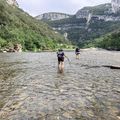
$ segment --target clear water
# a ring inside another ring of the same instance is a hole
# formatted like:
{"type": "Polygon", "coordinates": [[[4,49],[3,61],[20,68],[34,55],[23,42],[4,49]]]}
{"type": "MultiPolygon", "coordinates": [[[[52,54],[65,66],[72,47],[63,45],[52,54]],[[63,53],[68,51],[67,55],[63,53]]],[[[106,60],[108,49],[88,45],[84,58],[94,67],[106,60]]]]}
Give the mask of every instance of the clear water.
{"type": "Polygon", "coordinates": [[[80,55],[80,59],[76,61],[75,57],[74,52],[64,52],[70,59],[71,63],[68,62],[66,58],[65,63],[65,69],[63,74],[58,73],[57,68],[57,60],[55,52],[28,53],[0,53],[0,120],[119,120],[120,118],[120,69],[111,69],[106,67],[102,67],[102,65],[113,65],[120,66],[120,52],[112,52],[100,50],[101,51],[90,50],[88,51],[82,51],[80,55]]]}

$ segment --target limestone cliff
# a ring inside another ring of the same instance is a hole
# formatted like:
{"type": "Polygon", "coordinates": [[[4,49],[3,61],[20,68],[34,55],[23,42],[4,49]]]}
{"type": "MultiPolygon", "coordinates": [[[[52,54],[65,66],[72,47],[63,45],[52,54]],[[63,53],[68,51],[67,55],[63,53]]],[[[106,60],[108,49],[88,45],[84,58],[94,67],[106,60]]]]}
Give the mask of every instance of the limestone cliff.
{"type": "Polygon", "coordinates": [[[12,5],[13,6],[17,6],[18,7],[19,6],[16,0],[6,0],[8,4],[12,5]]]}
{"type": "Polygon", "coordinates": [[[81,43],[83,43],[87,41],[92,40],[99,37],[104,35],[117,29],[119,29],[120,23],[120,13],[119,9],[116,13],[113,12],[112,3],[105,3],[107,4],[103,4],[91,7],[85,7],[81,9],[74,15],[69,18],[61,20],[53,21],[46,22],[54,29],[52,30],[56,30],[60,32],[64,35],[67,35],[67,38],[71,40],[74,43],[78,43],[76,44],[81,45],[81,43]]]}
{"type": "Polygon", "coordinates": [[[47,13],[46,13],[36,16],[36,19],[45,20],[51,20],[51,21],[64,19],[67,18],[69,18],[71,15],[63,13],[51,12],[47,13]]]}
{"type": "Polygon", "coordinates": [[[77,19],[83,18],[87,19],[87,23],[91,21],[89,20],[93,19],[91,18],[95,19],[107,21],[120,21],[120,17],[118,13],[120,12],[120,8],[119,5],[120,7],[120,2],[119,2],[120,0],[112,0],[111,4],[107,3],[109,4],[104,4],[93,7],[85,7],[79,10],[75,15],[77,19]]]}
{"type": "Polygon", "coordinates": [[[115,13],[119,11],[120,11],[120,0],[112,0],[111,3],[112,7],[112,11],[115,13]]]}

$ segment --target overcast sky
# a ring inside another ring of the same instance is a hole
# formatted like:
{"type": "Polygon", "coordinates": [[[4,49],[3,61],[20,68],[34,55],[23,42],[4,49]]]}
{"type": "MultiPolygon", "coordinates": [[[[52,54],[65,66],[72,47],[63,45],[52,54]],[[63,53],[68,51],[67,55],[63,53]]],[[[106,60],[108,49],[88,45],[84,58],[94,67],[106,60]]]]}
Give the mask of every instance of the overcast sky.
{"type": "Polygon", "coordinates": [[[78,10],[85,6],[92,6],[110,2],[112,0],[17,0],[18,3],[20,8],[21,8],[25,11],[29,13],[30,15],[35,16],[36,16],[43,13],[50,12],[59,12],[71,14],[75,14],[78,10]]]}

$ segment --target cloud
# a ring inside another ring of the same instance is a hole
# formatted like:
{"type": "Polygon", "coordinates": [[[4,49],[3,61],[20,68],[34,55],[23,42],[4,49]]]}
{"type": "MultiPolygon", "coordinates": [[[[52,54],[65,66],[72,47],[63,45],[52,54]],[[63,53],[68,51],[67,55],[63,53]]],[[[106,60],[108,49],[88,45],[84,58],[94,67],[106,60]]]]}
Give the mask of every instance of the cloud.
{"type": "Polygon", "coordinates": [[[21,8],[33,16],[34,16],[47,12],[61,12],[70,14],[74,14],[81,8],[85,6],[92,6],[104,3],[110,2],[110,0],[32,0],[26,1],[28,0],[17,0],[20,7],[21,8]]]}

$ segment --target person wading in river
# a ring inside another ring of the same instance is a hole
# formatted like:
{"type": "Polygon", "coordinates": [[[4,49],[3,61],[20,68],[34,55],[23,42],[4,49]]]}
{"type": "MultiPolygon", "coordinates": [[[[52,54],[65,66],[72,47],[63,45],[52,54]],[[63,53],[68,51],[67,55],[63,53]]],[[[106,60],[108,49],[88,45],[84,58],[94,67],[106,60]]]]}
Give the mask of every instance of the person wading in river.
{"type": "Polygon", "coordinates": [[[78,48],[75,49],[76,59],[79,59],[80,49],[78,48]]]}
{"type": "Polygon", "coordinates": [[[64,69],[64,59],[65,57],[69,60],[67,56],[65,55],[63,50],[61,49],[59,49],[57,53],[58,61],[58,68],[59,72],[63,73],[64,69]]]}

